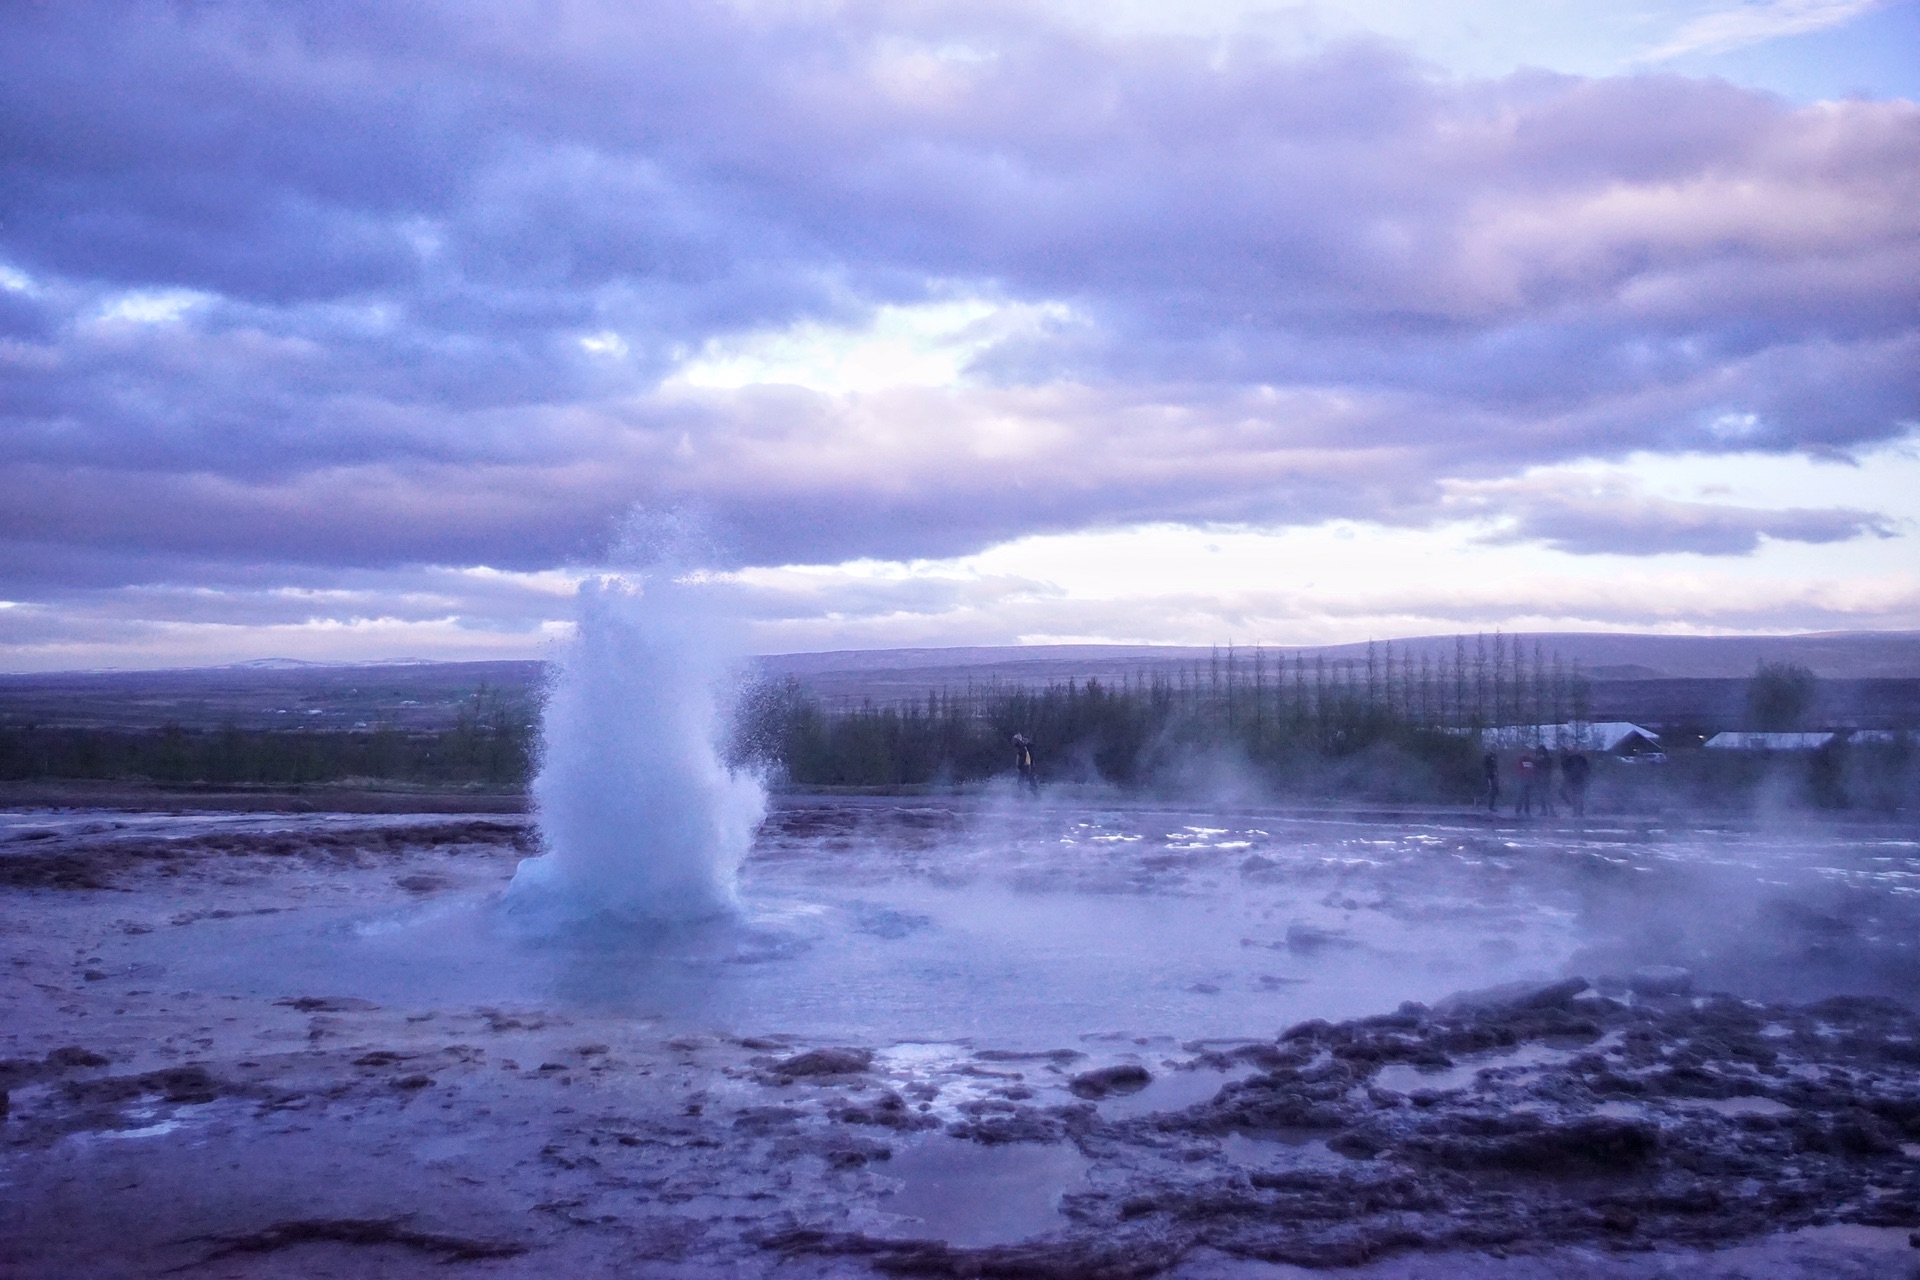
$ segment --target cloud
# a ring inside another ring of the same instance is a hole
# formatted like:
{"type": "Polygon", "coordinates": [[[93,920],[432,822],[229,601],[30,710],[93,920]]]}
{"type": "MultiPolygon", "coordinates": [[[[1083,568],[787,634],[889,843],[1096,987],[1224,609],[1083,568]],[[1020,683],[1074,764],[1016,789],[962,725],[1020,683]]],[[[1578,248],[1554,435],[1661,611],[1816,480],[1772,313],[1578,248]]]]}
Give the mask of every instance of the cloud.
{"type": "Polygon", "coordinates": [[[1765,540],[1814,544],[1836,543],[1863,537],[1895,538],[1894,521],[1879,513],[1847,508],[1761,508],[1722,503],[1678,500],[1642,493],[1631,483],[1616,479],[1586,480],[1552,477],[1451,486],[1447,506],[1458,513],[1476,509],[1493,518],[1496,528],[1486,536],[1488,542],[1534,542],[1570,554],[1645,556],[1678,553],[1713,556],[1742,556],[1757,550],[1765,540]]]}
{"type": "Polygon", "coordinates": [[[1884,0],[1763,0],[1750,2],[1700,15],[1684,24],[1669,41],[1643,54],[1644,61],[1656,62],[1696,53],[1719,53],[1779,38],[1810,33],[1842,25],[1879,7],[1884,0]]]}
{"type": "Polygon", "coordinates": [[[1709,572],[1649,570],[1588,580],[1549,573],[1461,575],[1429,584],[1330,583],[1303,590],[1251,586],[1234,593],[1173,589],[1103,598],[1074,592],[1031,592],[1018,584],[1002,593],[986,582],[937,602],[918,588],[889,601],[884,588],[868,585],[855,608],[841,608],[839,592],[826,592],[835,607],[819,609],[774,588],[757,600],[756,645],[768,652],[965,644],[1068,643],[1103,640],[1130,643],[1344,643],[1373,638],[1509,629],[1556,631],[1594,630],[1694,634],[1771,630],[1911,629],[1920,624],[1920,588],[1902,574],[1834,579],[1785,577],[1747,584],[1709,572]]]}
{"type": "Polygon", "coordinates": [[[1571,502],[1509,512],[1514,527],[1504,537],[1539,541],[1557,550],[1589,554],[1657,554],[1677,552],[1711,555],[1743,555],[1756,549],[1764,539],[1815,544],[1838,542],[1868,535],[1893,536],[1886,519],[1874,513],[1843,509],[1794,509],[1771,511],[1646,499],[1621,503],[1571,502]]]}
{"type": "MultiPolygon", "coordinates": [[[[1255,39],[1099,34],[1012,7],[567,6],[501,3],[343,6],[317,11],[225,5],[14,5],[0,29],[0,567],[17,596],[278,574],[409,573],[433,564],[535,572],[600,555],[629,504],[697,502],[731,528],[742,564],[959,556],[1019,536],[1172,521],[1304,526],[1342,517],[1415,528],[1449,517],[1448,493],[1578,459],[1736,450],[1848,457],[1920,424],[1920,107],[1900,100],[1792,106],[1767,95],[1675,76],[1440,79],[1390,45],[1359,38],[1293,54],[1255,39]]],[[[1879,516],[1846,508],[1763,513],[1578,503],[1494,487],[1478,499],[1510,534],[1580,551],[1740,550],[1875,532],[1879,516]]]]}

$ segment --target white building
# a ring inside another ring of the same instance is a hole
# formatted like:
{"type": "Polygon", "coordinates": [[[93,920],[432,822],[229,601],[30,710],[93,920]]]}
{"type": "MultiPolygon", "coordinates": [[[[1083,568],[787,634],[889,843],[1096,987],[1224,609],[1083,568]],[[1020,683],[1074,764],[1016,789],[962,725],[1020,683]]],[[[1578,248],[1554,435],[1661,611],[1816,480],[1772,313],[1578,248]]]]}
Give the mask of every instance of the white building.
{"type": "Polygon", "coordinates": [[[1582,724],[1564,722],[1559,724],[1506,726],[1482,731],[1483,744],[1491,748],[1506,749],[1544,745],[1553,749],[1574,749],[1619,755],[1637,755],[1659,751],[1659,734],[1630,722],[1594,722],[1582,724]]]}
{"type": "Polygon", "coordinates": [[[1821,749],[1832,743],[1836,736],[1833,732],[1753,732],[1735,731],[1715,734],[1704,744],[1707,749],[1750,751],[1809,751],[1821,749]]]}
{"type": "Polygon", "coordinates": [[[1900,745],[1907,741],[1909,735],[1897,730],[1880,730],[1865,729],[1852,731],[1848,736],[1848,745],[1883,746],[1893,746],[1900,745]]]}

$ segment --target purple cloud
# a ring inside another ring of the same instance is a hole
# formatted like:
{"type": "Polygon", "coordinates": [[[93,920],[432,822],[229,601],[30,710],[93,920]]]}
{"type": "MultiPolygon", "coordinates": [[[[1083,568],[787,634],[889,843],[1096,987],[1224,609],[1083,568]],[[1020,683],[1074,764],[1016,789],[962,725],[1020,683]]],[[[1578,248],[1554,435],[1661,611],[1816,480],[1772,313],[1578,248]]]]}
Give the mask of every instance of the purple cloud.
{"type": "MultiPolygon", "coordinates": [[[[51,590],[65,564],[91,583],[173,581],[228,562],[338,569],[481,563],[531,569],[593,555],[630,502],[699,500],[735,530],[740,557],[758,563],[957,553],[1022,533],[1153,520],[1307,522],[1347,515],[1411,524],[1437,517],[1443,481],[1642,450],[1843,452],[1903,435],[1920,422],[1920,111],[1901,101],[1795,106],[1721,83],[1663,76],[1440,81],[1386,46],[1359,42],[1292,59],[1250,43],[1096,39],[1014,14],[852,13],[821,24],[673,3],[634,7],[456,6],[13,6],[0,31],[0,565],[31,590],[51,590]],[[858,328],[877,308],[959,296],[1062,305],[1073,320],[1020,332],[977,356],[968,387],[840,398],[787,387],[705,392],[662,382],[705,342],[810,321],[858,328]],[[187,290],[173,318],[127,316],[127,299],[187,290]],[[594,358],[582,337],[617,333],[620,357],[594,358]]],[[[1876,531],[1872,512],[1586,511],[1518,505],[1515,534],[1574,550],[1749,550],[1761,535],[1815,541],[1876,531]]]]}
{"type": "Polygon", "coordinates": [[[1800,509],[1766,510],[1639,498],[1621,501],[1566,499],[1507,507],[1513,526],[1489,541],[1537,541],[1559,550],[1582,554],[1644,554],[1686,552],[1708,555],[1744,555],[1758,548],[1763,539],[1816,544],[1845,541],[1864,536],[1893,537],[1888,521],[1874,513],[1845,509],[1800,509]]]}

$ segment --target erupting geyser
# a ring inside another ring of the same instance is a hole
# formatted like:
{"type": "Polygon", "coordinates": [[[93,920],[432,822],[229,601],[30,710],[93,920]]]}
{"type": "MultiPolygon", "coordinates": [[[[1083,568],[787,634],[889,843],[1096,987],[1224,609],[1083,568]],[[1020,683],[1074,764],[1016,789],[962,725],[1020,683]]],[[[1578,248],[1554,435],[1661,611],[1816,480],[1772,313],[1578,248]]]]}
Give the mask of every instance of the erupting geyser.
{"type": "Polygon", "coordinates": [[[545,702],[542,758],[532,795],[546,853],[521,863],[509,891],[509,905],[576,918],[599,915],[657,921],[699,919],[734,907],[736,870],[764,813],[765,797],[759,778],[727,768],[718,750],[723,723],[720,689],[734,654],[709,576],[681,573],[662,564],[642,573],[589,580],[578,589],[578,632],[560,661],[545,702]]]}

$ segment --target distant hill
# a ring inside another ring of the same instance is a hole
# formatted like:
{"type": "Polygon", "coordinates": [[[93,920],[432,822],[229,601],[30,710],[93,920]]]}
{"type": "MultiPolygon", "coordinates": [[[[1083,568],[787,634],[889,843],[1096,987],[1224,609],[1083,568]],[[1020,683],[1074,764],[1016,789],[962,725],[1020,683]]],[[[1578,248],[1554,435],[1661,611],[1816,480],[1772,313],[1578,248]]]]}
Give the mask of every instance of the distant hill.
{"type": "Polygon", "coordinates": [[[537,662],[342,664],[291,663],[272,660],[231,666],[153,671],[50,673],[0,676],[0,723],[96,728],[156,728],[172,723],[188,728],[211,728],[230,723],[243,728],[349,729],[379,726],[434,731],[449,727],[485,688],[487,700],[505,704],[527,723],[537,716],[537,689],[545,667],[537,662]]]}
{"type": "MultiPolygon", "coordinates": [[[[139,728],[166,725],[349,729],[379,725],[424,730],[445,728],[486,687],[488,696],[532,720],[545,665],[536,661],[422,662],[335,665],[266,660],[233,666],[176,670],[0,675],[0,723],[139,728]]],[[[1852,632],[1781,636],[1700,637],[1531,632],[1508,637],[1531,653],[1536,640],[1548,654],[1579,665],[1596,683],[1594,703],[1613,718],[1723,723],[1742,703],[1742,683],[1759,661],[1796,661],[1808,666],[1829,685],[1821,699],[1829,714],[1848,720],[1906,714],[1920,687],[1920,632],[1852,632]]],[[[1052,645],[861,650],[767,656],[754,660],[768,676],[797,678],[830,706],[896,703],[923,698],[929,689],[992,682],[1031,684],[1092,678],[1109,680],[1206,666],[1217,652],[1211,647],[1052,645]]],[[[1331,663],[1365,659],[1365,643],[1333,646],[1265,648],[1267,658],[1324,657],[1331,663]]],[[[1450,635],[1393,640],[1395,656],[1451,660],[1457,639],[1450,635]]],[[[1476,637],[1465,638],[1471,660],[1476,637]]]]}
{"type": "MultiPolygon", "coordinates": [[[[770,674],[797,677],[830,702],[867,699],[883,703],[921,695],[929,688],[987,681],[1030,683],[1092,678],[1109,680],[1206,664],[1225,649],[1168,646],[1056,645],[1042,646],[896,649],[781,655],[760,659],[770,674]]],[[[1519,633],[1507,638],[1530,654],[1536,642],[1550,655],[1580,667],[1593,681],[1744,680],[1762,660],[1803,662],[1824,680],[1920,679],[1920,632],[1850,632],[1781,636],[1707,637],[1578,633],[1519,633]]],[[[1395,657],[1452,662],[1458,638],[1448,635],[1391,640],[1395,657]]],[[[1365,660],[1367,643],[1331,646],[1264,648],[1267,657],[1323,657],[1330,663],[1365,660]]],[[[1470,661],[1480,637],[1464,637],[1470,661]]]]}

